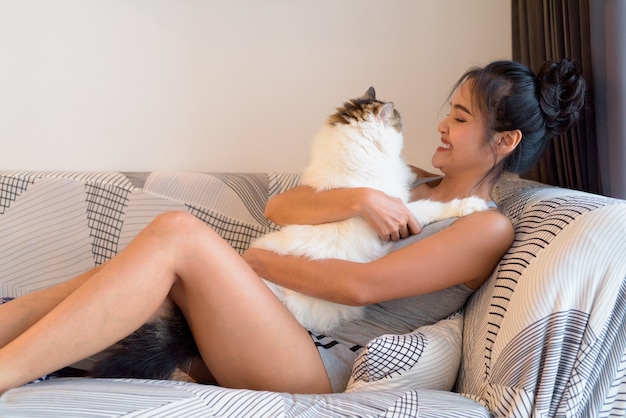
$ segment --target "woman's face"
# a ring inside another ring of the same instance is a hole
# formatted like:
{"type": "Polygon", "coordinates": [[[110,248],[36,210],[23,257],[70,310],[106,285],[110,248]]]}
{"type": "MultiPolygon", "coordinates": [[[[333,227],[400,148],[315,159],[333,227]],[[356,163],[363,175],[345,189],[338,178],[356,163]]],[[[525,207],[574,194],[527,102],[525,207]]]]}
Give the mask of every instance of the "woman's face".
{"type": "Polygon", "coordinates": [[[466,81],[456,91],[451,102],[450,112],[445,119],[440,122],[438,129],[441,135],[442,145],[437,148],[432,158],[432,165],[448,175],[466,172],[483,175],[493,166],[495,157],[487,139],[484,119],[477,108],[473,104],[470,87],[466,81]]]}

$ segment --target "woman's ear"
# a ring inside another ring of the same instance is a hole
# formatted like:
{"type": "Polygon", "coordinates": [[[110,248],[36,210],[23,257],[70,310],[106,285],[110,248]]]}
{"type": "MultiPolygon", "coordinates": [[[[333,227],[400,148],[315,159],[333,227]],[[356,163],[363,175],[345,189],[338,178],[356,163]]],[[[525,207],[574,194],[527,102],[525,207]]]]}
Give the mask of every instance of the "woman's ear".
{"type": "Polygon", "coordinates": [[[496,137],[495,146],[496,153],[503,156],[507,155],[513,151],[517,147],[520,142],[522,138],[522,134],[520,130],[514,130],[510,131],[506,131],[498,133],[496,137]]]}

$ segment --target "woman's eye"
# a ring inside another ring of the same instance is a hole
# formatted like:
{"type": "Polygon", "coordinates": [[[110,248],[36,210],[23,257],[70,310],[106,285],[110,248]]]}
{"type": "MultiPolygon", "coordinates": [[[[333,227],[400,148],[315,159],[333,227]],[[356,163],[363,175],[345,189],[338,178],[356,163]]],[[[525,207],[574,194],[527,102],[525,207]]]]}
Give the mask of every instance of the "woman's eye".
{"type": "MultiPolygon", "coordinates": [[[[466,120],[462,118],[458,117],[453,117],[453,119],[457,122],[462,123],[466,122],[466,120]]],[[[446,117],[450,117],[451,115],[450,111],[449,113],[446,114],[446,117]]]]}

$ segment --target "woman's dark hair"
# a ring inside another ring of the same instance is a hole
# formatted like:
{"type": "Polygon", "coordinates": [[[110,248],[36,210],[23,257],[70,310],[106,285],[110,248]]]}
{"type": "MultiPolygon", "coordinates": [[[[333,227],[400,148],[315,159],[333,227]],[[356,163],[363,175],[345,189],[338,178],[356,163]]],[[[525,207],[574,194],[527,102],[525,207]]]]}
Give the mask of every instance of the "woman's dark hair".
{"type": "Polygon", "coordinates": [[[471,69],[462,76],[455,86],[454,90],[468,80],[474,102],[485,119],[488,137],[492,137],[494,133],[513,130],[521,130],[522,138],[516,149],[494,169],[496,177],[504,170],[522,174],[533,166],[544,152],[549,140],[570,128],[578,119],[584,104],[586,84],[573,62],[565,59],[560,62],[546,62],[536,75],[527,67],[515,61],[496,61],[482,68],[471,69]]]}

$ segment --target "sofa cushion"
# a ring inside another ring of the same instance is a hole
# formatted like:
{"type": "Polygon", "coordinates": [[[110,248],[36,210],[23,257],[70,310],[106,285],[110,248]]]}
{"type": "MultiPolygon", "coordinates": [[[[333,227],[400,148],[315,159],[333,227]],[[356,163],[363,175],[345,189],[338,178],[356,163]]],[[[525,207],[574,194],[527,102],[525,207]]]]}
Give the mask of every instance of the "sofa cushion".
{"type": "Polygon", "coordinates": [[[405,389],[428,389],[451,390],[454,385],[460,365],[462,346],[463,313],[456,313],[434,324],[421,327],[408,334],[400,335],[384,335],[376,338],[369,342],[356,359],[351,377],[346,391],[405,389]]]}
{"type": "Polygon", "coordinates": [[[456,388],[461,393],[481,399],[496,416],[623,416],[626,399],[626,253],[626,202],[581,192],[547,186],[510,177],[504,177],[494,192],[494,199],[502,211],[509,216],[515,229],[515,241],[490,278],[470,298],[465,307],[463,359],[456,388]]]}

